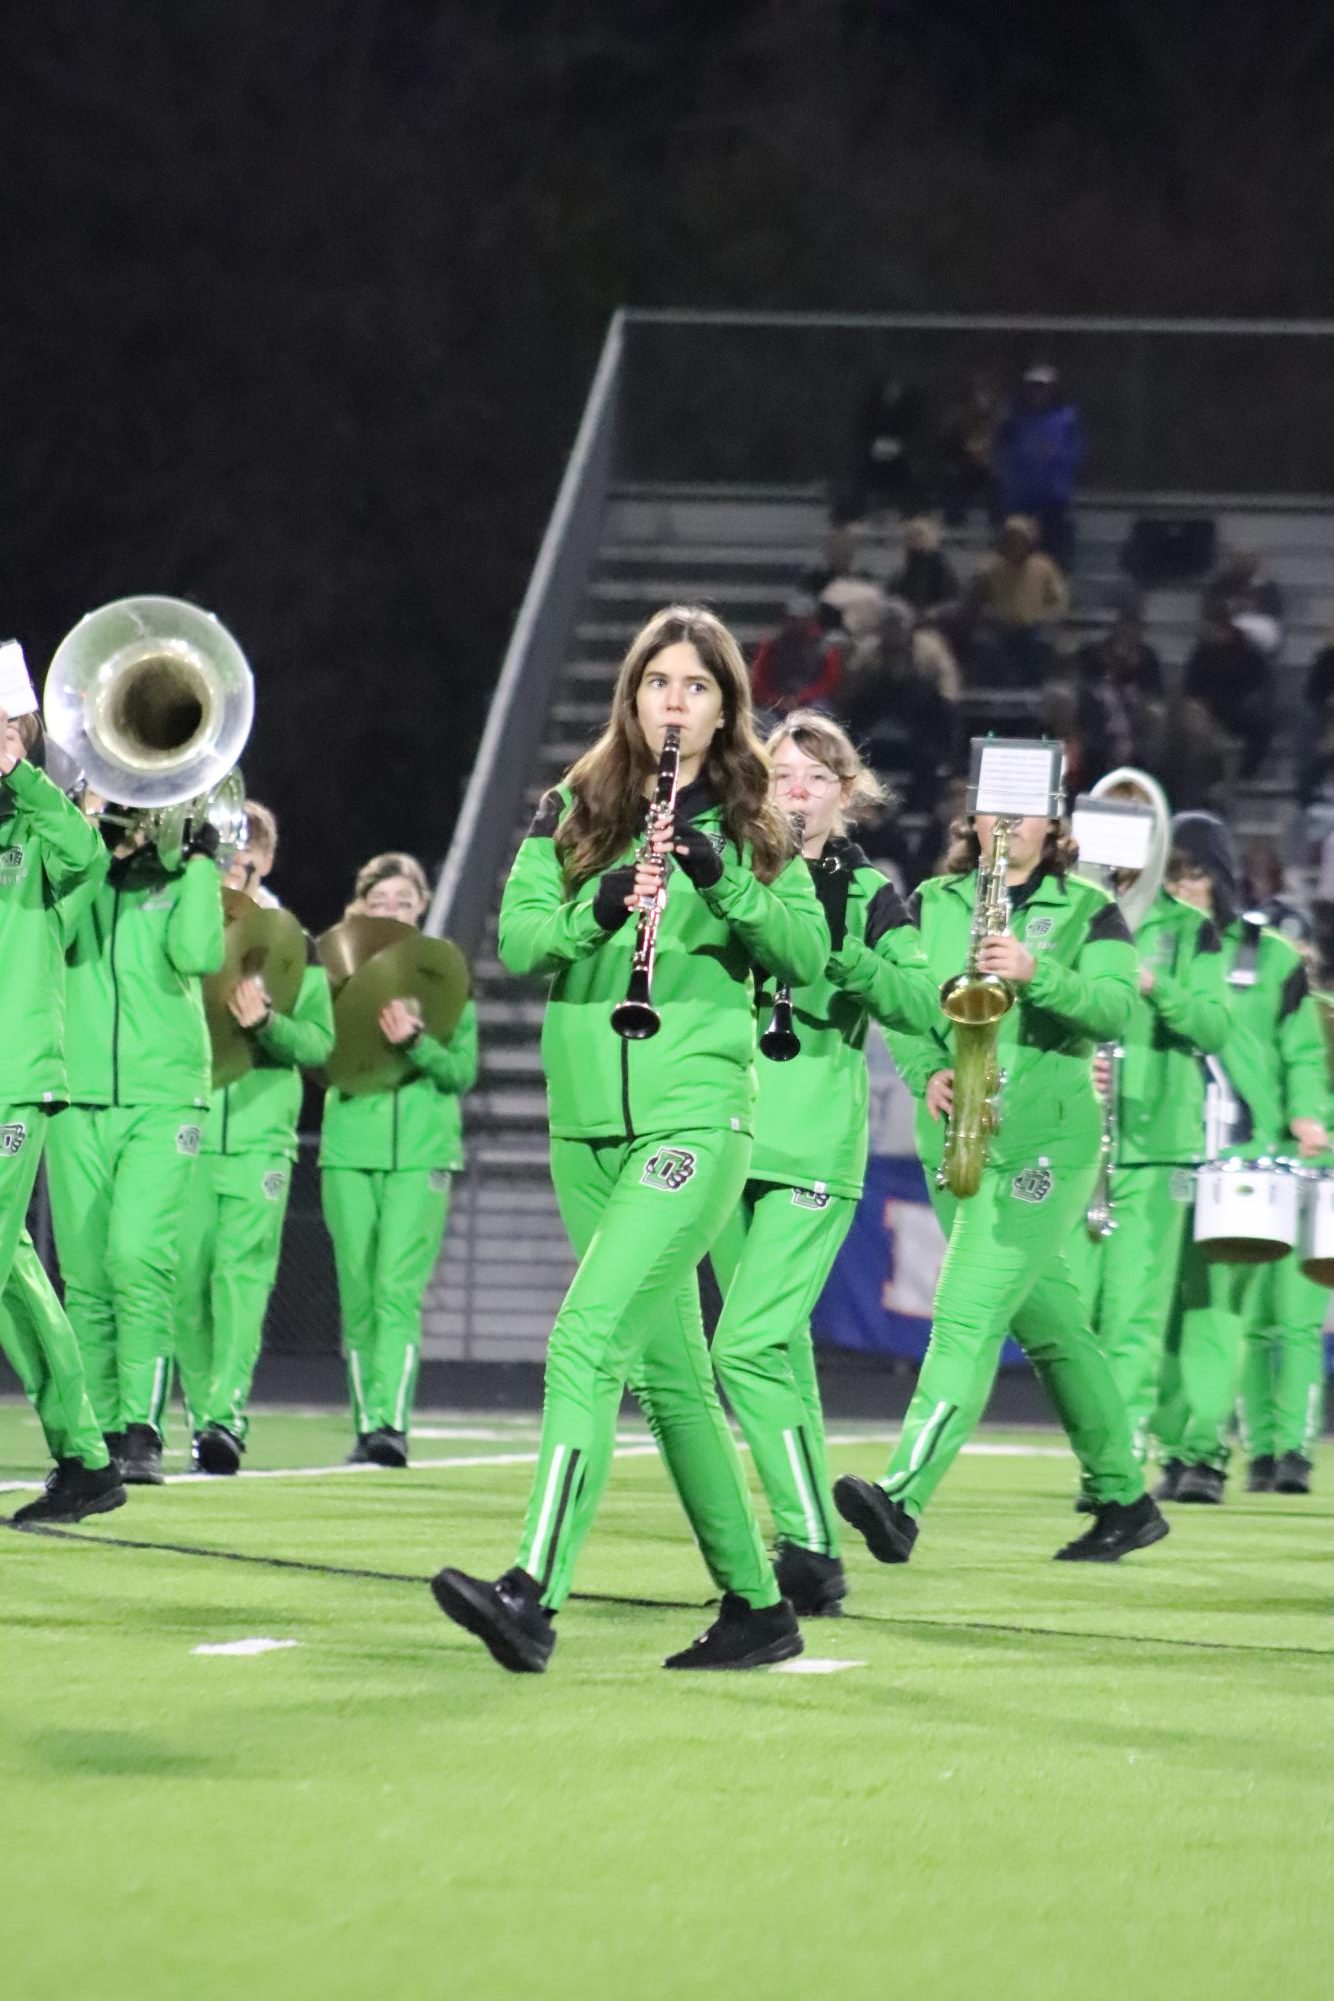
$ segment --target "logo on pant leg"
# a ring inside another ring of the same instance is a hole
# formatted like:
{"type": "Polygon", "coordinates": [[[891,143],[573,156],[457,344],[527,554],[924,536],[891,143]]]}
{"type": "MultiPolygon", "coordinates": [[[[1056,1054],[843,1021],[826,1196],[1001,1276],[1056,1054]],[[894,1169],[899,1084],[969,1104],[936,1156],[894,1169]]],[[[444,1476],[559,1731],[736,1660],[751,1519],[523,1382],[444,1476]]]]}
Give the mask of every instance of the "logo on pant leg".
{"type": "Polygon", "coordinates": [[[191,1156],[198,1155],[201,1149],[202,1131],[198,1124],[187,1124],[178,1129],[176,1137],[176,1146],[178,1153],[191,1156]]]}
{"type": "Polygon", "coordinates": [[[1054,1179],[1050,1169],[1043,1167],[1035,1167],[1021,1171],[1012,1179],[1011,1192],[1014,1199],[1033,1204],[1040,1204],[1048,1198],[1054,1185],[1054,1179]]]}
{"type": "Polygon", "coordinates": [[[9,1156],[16,1156],[21,1150],[28,1136],[28,1128],[24,1122],[11,1122],[0,1126],[0,1153],[9,1156]]]}
{"type": "Polygon", "coordinates": [[[808,1210],[821,1211],[828,1207],[831,1197],[829,1193],[815,1189],[794,1187],[792,1191],[792,1206],[808,1210]]]}
{"type": "Polygon", "coordinates": [[[428,1186],[432,1193],[448,1193],[451,1181],[451,1171],[446,1169],[433,1169],[428,1171],[428,1186]]]}
{"type": "Polygon", "coordinates": [[[261,1186],[265,1198],[271,1202],[276,1202],[281,1196],[286,1186],[287,1180],[286,1172],[282,1170],[272,1170],[263,1176],[261,1186]]]}
{"type": "Polygon", "coordinates": [[[676,1148],[663,1148],[654,1154],[646,1163],[641,1179],[643,1185],[670,1191],[680,1190],[689,1180],[696,1170],[696,1156],[692,1151],[676,1148]]]}
{"type": "Polygon", "coordinates": [[[1175,1168],[1172,1172],[1170,1186],[1170,1197],[1173,1202],[1184,1204],[1193,1201],[1195,1193],[1195,1174],[1190,1168],[1175,1168]]]}

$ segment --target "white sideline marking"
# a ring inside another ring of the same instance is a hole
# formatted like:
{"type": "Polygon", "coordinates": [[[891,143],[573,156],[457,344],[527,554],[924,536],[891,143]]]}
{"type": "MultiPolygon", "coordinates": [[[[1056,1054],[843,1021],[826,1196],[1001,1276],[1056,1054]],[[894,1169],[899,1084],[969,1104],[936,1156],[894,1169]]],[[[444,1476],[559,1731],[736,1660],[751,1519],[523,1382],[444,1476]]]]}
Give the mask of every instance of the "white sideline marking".
{"type": "Polygon", "coordinates": [[[276,1639],[264,1637],[253,1637],[225,1643],[198,1645],[191,1649],[192,1654],[206,1656],[253,1656],[297,1647],[301,1642],[291,1639],[276,1639]]]}
{"type": "Polygon", "coordinates": [[[777,1673],[800,1674],[829,1674],[866,1666],[866,1661],[801,1656],[796,1658],[774,1664],[771,1671],[777,1673]]]}

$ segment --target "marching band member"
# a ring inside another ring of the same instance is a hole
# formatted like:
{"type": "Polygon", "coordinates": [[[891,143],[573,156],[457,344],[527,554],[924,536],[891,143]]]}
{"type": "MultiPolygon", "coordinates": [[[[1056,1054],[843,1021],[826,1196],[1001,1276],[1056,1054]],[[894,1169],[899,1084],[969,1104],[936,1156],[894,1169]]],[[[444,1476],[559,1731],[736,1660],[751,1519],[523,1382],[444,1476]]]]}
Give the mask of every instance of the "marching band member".
{"type": "Polygon", "coordinates": [[[802,1637],[766,1556],[740,1460],[717,1395],[701,1320],[695,1267],[742,1196],[750,1163],[755,1098],[754,963],[799,986],[818,979],[829,955],[828,933],[810,878],[770,797],[769,771],[753,726],[748,676],[736,640],[710,611],[674,605],[654,615],[633,642],[620,669],[607,728],[542,805],[512,869],[502,904],[498,949],[511,972],[552,976],[542,1041],[550,1105],[552,1175],[566,1228],[581,1262],[550,1336],[539,1461],[515,1565],[495,1583],[443,1568],[432,1587],[443,1612],[480,1638],[502,1666],[519,1673],[544,1670],[556,1641],[553,1619],[570,1591],[575,1563],[610,1472],[620,1398],[628,1382],[641,1399],[723,1601],[716,1623],[667,1667],[746,1668],[796,1655],[802,1637]],[[660,1029],[646,1039],[621,1040],[609,1017],[626,993],[646,902],[659,914],[652,990],[660,1029]],[[679,732],[679,791],[672,794],[671,732],[679,732]],[[656,790],[649,842],[638,844],[656,790]]]}
{"type": "MultiPolygon", "coordinates": [[[[413,1075],[399,1088],[352,1097],[333,1087],[326,1092],[320,1154],[322,1204],[334,1251],[356,1439],[350,1461],[400,1468],[408,1464],[408,1430],[420,1355],[422,1304],[446,1229],[452,1175],[463,1167],[461,1098],[476,1083],[478,1055],[475,1005],[470,999],[448,1044],[425,1033],[414,1003],[398,997],[384,1005],[378,1023],[385,1040],[403,1052],[413,1075]]],[[[359,871],[348,912],[420,924],[429,905],[429,887],[421,864],[409,854],[391,853],[375,856],[359,871]]]]}
{"type": "MultiPolygon", "coordinates": [[[[919,1035],[933,1027],[938,1009],[936,986],[899,894],[848,836],[848,822],[884,795],[840,726],[817,712],[797,711],[767,744],[779,808],[804,822],[803,851],[829,924],[832,953],[818,980],[791,993],[792,1020],[801,1047],[789,1061],[760,1060],[754,1148],[742,1198],[724,1225],[709,1254],[726,1301],[710,1347],[714,1368],[753,1454],[775,1518],[778,1584],[799,1616],[837,1612],[846,1592],[809,1318],[850,1225],[863,1186],[868,1146],[869,1085],[864,1048],[869,1020],[919,1035]]],[[[767,1020],[772,996],[761,991],[758,1018],[767,1020]]]]}
{"type": "MultiPolygon", "coordinates": [[[[1299,951],[1255,916],[1241,914],[1238,900],[1239,868],[1231,831],[1211,813],[1191,812],[1174,818],[1167,882],[1173,893],[1211,918],[1220,934],[1229,1028],[1219,1059],[1238,1112],[1226,1144],[1249,1154],[1272,1154],[1290,1134],[1302,1159],[1315,1159],[1330,1144],[1324,1122],[1327,1096],[1324,1036],[1299,951]]],[[[1165,1346],[1154,1425],[1164,1469],[1158,1499],[1215,1505],[1223,1500],[1229,1451],[1227,1436],[1238,1390],[1245,1325],[1255,1296],[1256,1267],[1208,1262],[1193,1241],[1187,1242],[1165,1346]]]]}
{"type": "MultiPolygon", "coordinates": [[[[253,1043],[254,1067],[235,1082],[213,1092],[192,1187],[182,1245],[177,1360],[192,1437],[192,1462],[203,1472],[228,1476],[239,1470],[248,1430],[246,1407],[260,1350],[267,1306],[276,1280],[302,1104],[301,1070],[324,1062],[335,1040],[329,981],[312,948],[292,1013],[275,1012],[262,980],[243,977],[228,999],[228,1010],[253,1043]]],[[[247,840],[229,863],[226,887],[275,902],[263,885],[277,858],[277,824],[271,812],[257,801],[246,800],[247,840]]]]}
{"type": "Polygon", "coordinates": [[[1204,1074],[1200,1056],[1221,1050],[1227,1027],[1219,937],[1208,917],[1160,886],[1171,812],[1157,783],[1145,773],[1125,769],[1112,772],[1094,788],[1093,797],[1153,807],[1159,848],[1157,869],[1118,873],[1114,886],[1136,949],[1138,994],[1114,1058],[1100,1050],[1094,1066],[1095,1087],[1103,1098],[1116,1092],[1112,1123],[1117,1151],[1109,1166],[1108,1194],[1114,1227],[1101,1239],[1076,1231],[1070,1245],[1072,1267],[1080,1280],[1095,1332],[1129,1416],[1137,1457],[1143,1462],[1189,1207],[1190,1169],[1197,1160],[1203,1122],[1204,1074]]]}
{"type": "MultiPolygon", "coordinates": [[[[170,874],[140,827],[118,841],[103,883],[73,932],[67,955],[67,1049],[70,1107],[53,1128],[48,1163],[52,1214],[69,1315],[82,1351],[93,1408],[128,1484],[161,1483],[162,1419],[173,1352],[181,1235],[211,1091],[211,1054],[199,980],[223,962],[223,924],[217,831],[205,822],[196,829],[182,869],[170,874]]],[[[85,812],[104,804],[90,793],[85,812]]]]}
{"type": "Polygon", "coordinates": [[[126,1493],[90,1404],[77,1340],[23,1224],[51,1119],[69,1097],[64,1056],[64,973],[59,901],[100,879],[106,860],[95,831],[40,767],[42,733],[29,687],[20,685],[15,698],[11,665],[4,693],[26,712],[13,718],[0,707],[0,1006],[5,1026],[0,1045],[0,1343],[37,1413],[54,1465],[42,1496],[20,1508],[11,1519],[14,1525],[72,1522],[122,1506],[126,1493]]]}
{"type": "MultiPolygon", "coordinates": [[[[898,1444],[880,1482],[847,1476],[835,1483],[835,1503],[882,1563],[906,1562],[917,1540],[920,1514],[986,1406],[1007,1331],[1012,1329],[1051,1397],[1078,1458],[1095,1517],[1088,1532],[1056,1553],[1063,1560],[1112,1562],[1165,1536],[1168,1526],[1148,1495],[1132,1449],[1129,1424],[1106,1361],[1092,1336],[1069,1258],[1069,1240],[1082,1223],[1097,1166],[1100,1122],[1090,1074],[1094,1045],[1122,1035],[1133,1005],[1136,969],[1129,934],[1112,898],[1071,873],[1072,849],[1059,821],[1029,815],[1011,822],[1008,929],[981,942],[977,967],[1010,983],[1017,999],[1000,1021],[998,1056],[1004,1075],[1001,1115],[976,1195],[959,1201],[934,1186],[931,1195],[949,1242],[935,1298],[929,1346],[898,1444]]],[[[910,901],[933,973],[941,981],[967,963],[980,853],[992,851],[996,816],[981,813],[957,824],[944,875],[926,881],[910,901]]],[[[923,1038],[890,1037],[899,1070],[919,1100],[916,1137],[930,1188],[945,1153],[941,1121],[952,1113],[955,1080],[947,1022],[944,1016],[923,1038]]]]}

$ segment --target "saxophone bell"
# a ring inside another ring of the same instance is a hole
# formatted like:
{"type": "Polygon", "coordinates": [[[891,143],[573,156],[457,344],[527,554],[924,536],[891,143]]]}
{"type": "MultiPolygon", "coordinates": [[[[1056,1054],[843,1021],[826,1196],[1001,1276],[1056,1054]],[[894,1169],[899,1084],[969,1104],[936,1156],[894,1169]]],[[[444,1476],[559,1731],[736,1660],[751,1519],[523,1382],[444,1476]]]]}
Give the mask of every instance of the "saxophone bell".
{"type": "Polygon", "coordinates": [[[942,985],[940,998],[942,1010],[954,1024],[954,1091],[938,1182],[960,1200],[978,1193],[992,1138],[999,1129],[1002,1074],[997,1059],[999,1024],[1015,1003],[1014,987],[1000,976],[980,972],[978,961],[983,942],[1008,930],[1009,904],[1006,881],[1014,821],[1002,815],[996,819],[990,857],[980,858],[965,968],[942,985]]]}

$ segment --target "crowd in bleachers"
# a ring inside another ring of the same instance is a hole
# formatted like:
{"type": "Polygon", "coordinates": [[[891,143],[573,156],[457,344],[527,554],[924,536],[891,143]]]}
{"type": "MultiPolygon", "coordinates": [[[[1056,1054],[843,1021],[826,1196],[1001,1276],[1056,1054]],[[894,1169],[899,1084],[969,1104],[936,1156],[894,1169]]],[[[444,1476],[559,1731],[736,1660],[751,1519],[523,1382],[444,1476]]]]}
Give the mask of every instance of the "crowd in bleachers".
{"type": "Polygon", "coordinates": [[[936,412],[916,385],[892,373],[875,382],[856,413],[850,467],[833,508],[821,558],[794,582],[781,624],[757,647],[752,670],[757,704],[777,715],[813,704],[845,721],[891,788],[894,801],[871,838],[881,857],[906,878],[934,868],[959,801],[968,737],[985,730],[1058,736],[1065,742],[1071,796],[1119,764],[1134,763],[1159,777],[1177,807],[1230,811],[1238,788],[1271,777],[1275,746],[1292,748],[1290,796],[1274,799],[1274,840],[1254,844],[1251,893],[1292,930],[1314,926],[1326,961],[1334,965],[1334,637],[1310,665],[1300,714],[1284,715],[1277,670],[1285,645],[1283,593],[1256,554],[1218,550],[1212,522],[1137,521],[1120,553],[1122,580],[1090,597],[1078,581],[1076,496],[1086,457],[1085,421],[1050,364],[1034,361],[1007,398],[978,376],[936,412]],[[1165,583],[1199,590],[1195,641],[1183,665],[1169,670],[1148,637],[1151,590],[1165,583]]]}

